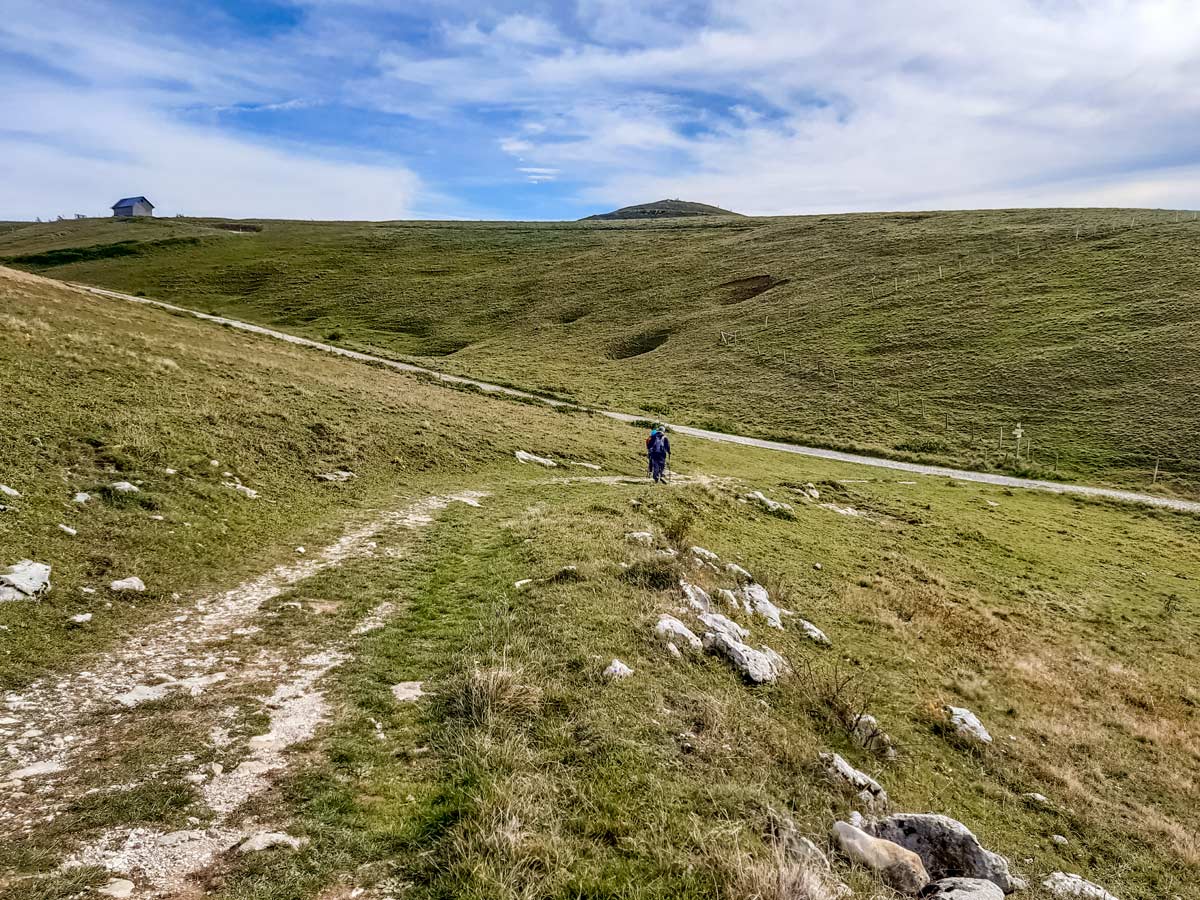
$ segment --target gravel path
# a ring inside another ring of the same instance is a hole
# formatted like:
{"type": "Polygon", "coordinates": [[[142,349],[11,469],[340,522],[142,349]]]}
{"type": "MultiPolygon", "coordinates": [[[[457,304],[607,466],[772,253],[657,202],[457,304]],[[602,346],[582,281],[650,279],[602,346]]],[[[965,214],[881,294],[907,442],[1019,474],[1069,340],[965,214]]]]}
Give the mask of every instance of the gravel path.
{"type": "MultiPolygon", "coordinates": [[[[874,467],[896,470],[914,474],[1047,492],[1113,500],[1200,514],[1200,502],[1117,489],[1046,481],[904,462],[788,443],[735,435],[678,425],[669,425],[673,431],[691,437],[874,467]]],[[[241,321],[208,314],[162,302],[81,284],[71,284],[76,288],[95,294],[184,313],[234,328],[321,350],[352,359],[379,364],[402,372],[421,373],[451,384],[471,385],[485,392],[536,400],[550,406],[575,406],[573,404],[474,379],[442,373],[415,365],[342,348],[241,321]]],[[[594,410],[599,414],[624,422],[638,421],[646,417],[605,410],[594,410]]]]}

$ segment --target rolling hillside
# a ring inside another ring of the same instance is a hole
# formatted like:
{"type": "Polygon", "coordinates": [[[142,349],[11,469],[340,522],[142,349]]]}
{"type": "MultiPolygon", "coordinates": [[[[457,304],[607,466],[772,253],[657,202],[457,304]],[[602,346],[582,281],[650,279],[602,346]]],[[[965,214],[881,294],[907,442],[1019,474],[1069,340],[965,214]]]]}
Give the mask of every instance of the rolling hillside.
{"type": "Polygon", "coordinates": [[[740,216],[740,214],[715,206],[694,202],[668,199],[655,202],[622,207],[614,211],[585,217],[582,221],[627,220],[674,218],[698,216],[740,216]]]}
{"type": "MultiPolygon", "coordinates": [[[[414,377],[0,268],[0,376],[6,403],[0,446],[0,572],[26,558],[52,567],[47,591],[1,603],[0,899],[62,900],[90,895],[271,900],[624,897],[640,900],[881,900],[896,897],[876,873],[837,854],[828,830],[854,813],[937,812],[961,821],[1029,887],[1015,898],[1049,900],[1055,873],[1080,873],[1125,900],[1185,896],[1200,877],[1196,764],[1200,543],[1194,516],[877,470],[680,438],[680,470],[670,487],[642,482],[641,431],[600,417],[455,390],[414,377]],[[714,647],[714,629],[779,653],[771,679],[756,683],[714,647]],[[949,706],[970,708],[993,740],[970,740],[954,728],[949,706]],[[828,770],[831,752],[880,790],[870,794],[828,770]],[[676,631],[662,632],[665,615],[709,638],[704,651],[676,631]],[[868,709],[888,738],[858,727],[868,709]],[[517,461],[522,449],[557,465],[517,461]],[[830,857],[820,866],[801,837],[830,857]],[[631,672],[606,675],[616,658],[631,672]]],[[[235,248],[258,238],[169,223],[139,225],[159,243],[108,263],[235,248]]]]}
{"type": "Polygon", "coordinates": [[[0,260],[32,270],[228,314],[383,354],[415,358],[440,369],[690,424],[890,455],[1148,488],[1159,467],[1158,489],[1195,494],[1200,484],[1200,406],[1194,399],[1200,360],[1200,263],[1195,252],[1200,226],[1191,213],[1094,209],[881,214],[760,219],[699,217],[646,222],[522,223],[263,223],[261,233],[233,233],[204,220],[90,221],[42,224],[0,234],[0,260]],[[1020,459],[1014,455],[1017,423],[1023,426],[1020,459]]]}

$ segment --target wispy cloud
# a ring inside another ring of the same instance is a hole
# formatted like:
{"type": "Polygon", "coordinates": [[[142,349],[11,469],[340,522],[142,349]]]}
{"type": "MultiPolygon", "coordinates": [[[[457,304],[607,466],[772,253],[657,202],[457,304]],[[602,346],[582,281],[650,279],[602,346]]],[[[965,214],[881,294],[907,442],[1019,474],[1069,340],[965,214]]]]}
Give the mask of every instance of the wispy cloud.
{"type": "Polygon", "coordinates": [[[1200,163],[1193,163],[1200,130],[1200,6],[1180,0],[1097,0],[1087,4],[1010,0],[820,3],[815,0],[698,0],[669,4],[616,0],[478,4],[462,0],[307,0],[238,5],[236,15],[211,7],[192,19],[144,0],[10,0],[0,24],[0,112],[13,130],[0,135],[0,216],[43,213],[124,192],[168,191],[172,208],[246,210],[265,215],[389,216],[409,213],[562,216],[670,195],[715,202],[749,213],[1076,203],[1200,206],[1200,163]]]}

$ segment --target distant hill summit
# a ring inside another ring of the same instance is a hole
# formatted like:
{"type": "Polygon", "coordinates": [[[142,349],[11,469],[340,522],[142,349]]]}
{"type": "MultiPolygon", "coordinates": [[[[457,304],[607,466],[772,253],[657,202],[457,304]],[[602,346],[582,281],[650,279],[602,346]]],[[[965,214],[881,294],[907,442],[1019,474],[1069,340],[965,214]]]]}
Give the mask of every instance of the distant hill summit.
{"type": "Polygon", "coordinates": [[[698,216],[740,216],[741,214],[718,207],[700,203],[670,199],[621,208],[611,212],[586,217],[580,221],[601,220],[642,219],[698,216]]]}

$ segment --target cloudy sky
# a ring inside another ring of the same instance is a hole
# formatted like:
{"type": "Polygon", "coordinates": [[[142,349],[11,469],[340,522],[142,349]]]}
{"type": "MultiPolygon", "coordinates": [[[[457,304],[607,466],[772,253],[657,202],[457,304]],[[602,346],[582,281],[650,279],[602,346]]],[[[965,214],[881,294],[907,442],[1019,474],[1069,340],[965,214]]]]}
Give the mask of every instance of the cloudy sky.
{"type": "Polygon", "coordinates": [[[0,218],[103,213],[121,195],[146,194],[163,214],[380,219],[418,217],[562,219],[665,197],[699,200],[754,214],[1045,205],[1200,206],[1200,4],[1190,0],[858,0],[710,0],[489,3],[452,0],[0,0],[0,218]]]}

